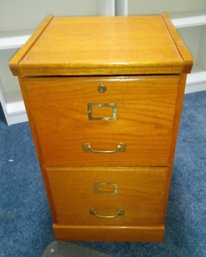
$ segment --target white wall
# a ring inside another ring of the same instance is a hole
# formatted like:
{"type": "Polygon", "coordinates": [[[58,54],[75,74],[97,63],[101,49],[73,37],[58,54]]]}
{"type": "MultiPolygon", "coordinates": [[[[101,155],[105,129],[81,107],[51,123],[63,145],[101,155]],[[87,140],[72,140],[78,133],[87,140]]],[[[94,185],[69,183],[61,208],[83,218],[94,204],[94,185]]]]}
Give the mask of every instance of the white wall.
{"type": "Polygon", "coordinates": [[[0,77],[2,82],[3,92],[5,93],[5,97],[7,97],[7,94],[13,91],[19,90],[19,86],[18,83],[17,78],[13,76],[8,66],[8,63],[11,58],[17,50],[18,49],[11,49],[9,50],[1,50],[0,53],[0,77]]]}
{"type": "Polygon", "coordinates": [[[177,29],[180,34],[184,42],[185,43],[192,54],[194,63],[193,70],[193,71],[197,70],[196,71],[200,70],[201,66],[201,65],[199,62],[200,43],[200,41],[202,30],[202,26],[199,26],[195,27],[190,27],[181,29],[177,29]]]}
{"type": "Polygon", "coordinates": [[[206,25],[204,26],[202,26],[201,29],[200,44],[200,49],[198,58],[198,62],[201,66],[202,67],[206,70],[206,49],[205,51],[206,47],[206,25]]]}
{"type": "Polygon", "coordinates": [[[145,14],[152,14],[166,12],[172,13],[174,12],[197,11],[202,10],[205,6],[205,0],[144,0],[128,0],[128,14],[130,15],[145,14]]]}
{"type": "Polygon", "coordinates": [[[32,29],[38,26],[39,23],[43,20],[45,16],[50,15],[62,15],[71,16],[96,15],[96,0],[0,0],[0,31],[2,31],[32,29]]]}

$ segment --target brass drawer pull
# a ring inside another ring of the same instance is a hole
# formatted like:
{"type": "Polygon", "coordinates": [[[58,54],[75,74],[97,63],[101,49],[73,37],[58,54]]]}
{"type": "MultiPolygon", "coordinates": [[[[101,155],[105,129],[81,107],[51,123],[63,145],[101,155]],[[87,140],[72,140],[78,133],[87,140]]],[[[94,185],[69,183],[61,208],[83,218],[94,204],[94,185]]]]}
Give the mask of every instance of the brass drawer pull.
{"type": "Polygon", "coordinates": [[[96,210],[94,209],[90,209],[89,212],[89,214],[99,218],[111,219],[115,218],[119,216],[123,216],[125,215],[125,211],[122,209],[117,209],[116,213],[113,215],[104,215],[98,214],[96,210]]]}
{"type": "Polygon", "coordinates": [[[118,185],[116,183],[106,182],[97,182],[95,183],[94,184],[94,192],[98,194],[105,194],[110,195],[117,194],[118,192],[118,185]]]}
{"type": "Polygon", "coordinates": [[[82,145],[84,151],[87,152],[98,153],[109,154],[111,153],[122,152],[126,151],[126,145],[123,143],[119,143],[116,148],[111,150],[107,150],[93,149],[91,145],[89,144],[91,143],[84,143],[83,146],[82,145]]]}

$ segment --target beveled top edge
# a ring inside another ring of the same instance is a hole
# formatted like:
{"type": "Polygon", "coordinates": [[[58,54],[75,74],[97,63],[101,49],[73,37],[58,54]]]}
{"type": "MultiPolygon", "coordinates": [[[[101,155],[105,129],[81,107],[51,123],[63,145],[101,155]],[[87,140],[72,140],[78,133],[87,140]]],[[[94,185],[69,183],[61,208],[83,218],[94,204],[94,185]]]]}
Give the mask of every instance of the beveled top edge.
{"type": "Polygon", "coordinates": [[[110,17],[98,17],[94,16],[86,17],[53,17],[49,16],[40,26],[34,34],[31,38],[21,50],[12,59],[9,64],[14,75],[27,76],[63,76],[76,75],[80,76],[91,75],[121,75],[166,74],[173,74],[186,73],[190,72],[192,65],[191,58],[184,59],[185,55],[181,54],[184,49],[185,53],[189,52],[180,38],[173,36],[175,29],[172,24],[169,24],[170,20],[166,14],[161,15],[146,16],[110,17]],[[138,61],[112,62],[93,62],[88,62],[90,61],[76,63],[74,62],[69,64],[64,62],[62,66],[62,62],[41,62],[41,60],[37,62],[33,61],[29,62],[27,58],[31,54],[33,47],[40,39],[44,31],[51,27],[51,24],[56,20],[66,19],[76,21],[85,19],[90,20],[108,20],[137,19],[141,17],[141,19],[152,17],[161,17],[165,25],[165,27],[168,31],[177,51],[176,58],[171,59],[168,63],[165,59],[164,63],[151,61],[140,63],[138,61]],[[181,42],[183,50],[177,46],[181,44],[176,42],[177,38],[179,43],[181,42]],[[186,64],[188,68],[185,69],[186,64]]]}

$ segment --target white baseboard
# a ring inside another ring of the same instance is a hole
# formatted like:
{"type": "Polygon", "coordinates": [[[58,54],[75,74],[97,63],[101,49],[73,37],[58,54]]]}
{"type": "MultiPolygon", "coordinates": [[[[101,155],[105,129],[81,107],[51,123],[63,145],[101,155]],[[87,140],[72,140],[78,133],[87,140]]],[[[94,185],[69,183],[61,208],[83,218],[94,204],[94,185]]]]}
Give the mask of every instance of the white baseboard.
{"type": "Polygon", "coordinates": [[[5,115],[7,123],[9,126],[12,125],[28,121],[28,118],[26,113],[24,110],[24,112],[13,115],[5,115]]]}
{"type": "Polygon", "coordinates": [[[186,85],[185,94],[198,92],[202,91],[206,91],[206,71],[204,70],[202,71],[196,72],[189,74],[188,75],[186,85]]]}
{"type": "Polygon", "coordinates": [[[202,84],[191,84],[187,85],[185,90],[185,94],[188,94],[202,91],[206,91],[206,82],[202,84]]]}

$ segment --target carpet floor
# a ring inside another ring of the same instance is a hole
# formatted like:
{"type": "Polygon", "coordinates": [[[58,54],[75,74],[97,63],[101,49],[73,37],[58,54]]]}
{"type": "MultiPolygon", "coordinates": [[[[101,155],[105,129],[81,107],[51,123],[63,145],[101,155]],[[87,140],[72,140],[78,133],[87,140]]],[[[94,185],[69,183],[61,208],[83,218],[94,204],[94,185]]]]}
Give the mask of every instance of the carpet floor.
{"type": "MultiPolygon", "coordinates": [[[[132,243],[92,242],[76,243],[118,257],[206,257],[206,92],[201,92],[192,94],[186,95],[184,105],[176,152],[174,169],[166,219],[166,228],[165,241],[162,243],[132,243]]],[[[27,122],[8,127],[5,122],[2,110],[0,107],[0,257],[40,257],[47,246],[54,238],[51,226],[52,222],[45,192],[32,140],[29,126],[27,122]]]]}

